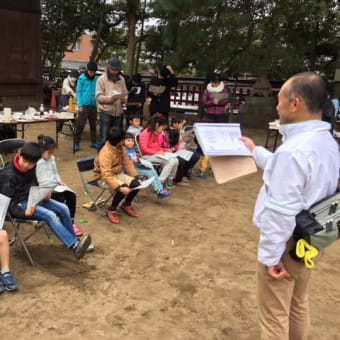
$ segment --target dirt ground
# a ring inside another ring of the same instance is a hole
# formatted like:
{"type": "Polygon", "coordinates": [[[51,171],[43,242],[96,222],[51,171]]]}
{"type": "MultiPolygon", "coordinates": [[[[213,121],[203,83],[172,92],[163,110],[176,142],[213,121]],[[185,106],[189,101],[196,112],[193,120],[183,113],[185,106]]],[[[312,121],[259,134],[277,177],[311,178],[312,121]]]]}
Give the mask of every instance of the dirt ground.
{"type": "MultiPolygon", "coordinates": [[[[73,156],[71,137],[61,137],[57,155],[58,167],[64,181],[78,193],[77,220],[86,233],[91,234],[96,250],[77,262],[71,253],[56,239],[50,245],[43,232],[28,241],[30,251],[39,265],[31,267],[20,245],[11,248],[11,268],[20,286],[20,291],[14,294],[6,293],[0,297],[0,339],[108,339],[131,340],[168,340],[259,339],[259,331],[256,319],[255,274],[258,232],[252,222],[253,207],[262,182],[261,171],[223,185],[217,185],[212,176],[207,181],[194,176],[190,187],[176,187],[168,200],[158,200],[151,191],[140,192],[140,196],[149,197],[146,201],[135,205],[141,217],[134,219],[121,213],[121,224],[114,225],[96,212],[88,211],[81,206],[87,201],[76,166],[76,160],[96,153],[89,146],[89,134],[86,129],[80,151],[73,156]]],[[[338,242],[328,250],[323,260],[314,271],[310,293],[311,315],[311,340],[339,340],[340,290],[340,251],[338,242]]],[[[54,123],[29,128],[24,135],[27,140],[35,141],[38,133],[54,135],[54,123]]],[[[254,138],[257,143],[264,144],[266,131],[244,129],[242,133],[254,138]]]]}

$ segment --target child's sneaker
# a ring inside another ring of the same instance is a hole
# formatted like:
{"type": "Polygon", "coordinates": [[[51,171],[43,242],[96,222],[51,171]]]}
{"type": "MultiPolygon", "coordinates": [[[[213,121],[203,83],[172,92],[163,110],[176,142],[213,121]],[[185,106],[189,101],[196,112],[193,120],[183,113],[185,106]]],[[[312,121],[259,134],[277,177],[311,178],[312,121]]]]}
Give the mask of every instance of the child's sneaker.
{"type": "Polygon", "coordinates": [[[157,194],[158,198],[160,199],[169,198],[167,197],[171,196],[172,193],[169,191],[165,189],[160,190],[157,194]]]}
{"type": "Polygon", "coordinates": [[[92,236],[88,235],[86,236],[85,236],[79,241],[75,244],[73,249],[74,255],[79,261],[85,254],[87,250],[91,243],[91,237],[92,236]]]}
{"type": "Polygon", "coordinates": [[[18,286],[14,279],[14,278],[11,272],[7,272],[1,275],[1,280],[3,284],[5,290],[9,292],[13,291],[17,291],[18,290],[18,286]]]}
{"type": "Polygon", "coordinates": [[[121,209],[130,216],[133,217],[137,218],[138,216],[138,212],[136,210],[135,211],[131,205],[129,206],[123,204],[122,206],[121,204],[121,209]]]}
{"type": "Polygon", "coordinates": [[[110,221],[111,222],[115,224],[119,224],[120,222],[120,220],[118,216],[117,217],[117,212],[112,210],[108,210],[107,212],[108,218],[110,221]]]}
{"type": "Polygon", "coordinates": [[[88,247],[86,251],[87,253],[92,252],[95,250],[95,247],[93,243],[91,243],[88,247]]]}
{"type": "Polygon", "coordinates": [[[208,179],[209,175],[207,172],[202,172],[201,174],[201,178],[204,179],[208,179]]]}
{"type": "Polygon", "coordinates": [[[83,231],[81,230],[77,224],[73,224],[73,228],[76,236],[81,236],[83,235],[83,231]]]}
{"type": "Polygon", "coordinates": [[[166,183],[166,187],[167,189],[171,189],[175,188],[175,186],[172,178],[167,178],[166,183]]]}

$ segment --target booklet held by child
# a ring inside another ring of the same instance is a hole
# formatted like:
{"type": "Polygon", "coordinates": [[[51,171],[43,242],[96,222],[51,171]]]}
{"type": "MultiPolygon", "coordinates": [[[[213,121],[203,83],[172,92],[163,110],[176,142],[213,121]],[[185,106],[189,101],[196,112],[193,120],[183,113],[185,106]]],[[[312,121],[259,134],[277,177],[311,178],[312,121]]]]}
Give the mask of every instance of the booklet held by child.
{"type": "Polygon", "coordinates": [[[49,187],[33,186],[30,188],[29,195],[27,205],[27,207],[34,207],[39,203],[46,198],[54,191],[55,187],[56,186],[49,187]]]}
{"type": "Polygon", "coordinates": [[[3,227],[3,226],[5,219],[8,207],[11,199],[8,197],[2,194],[0,194],[0,231],[3,227]]]}
{"type": "Polygon", "coordinates": [[[154,181],[155,177],[151,177],[145,180],[138,186],[134,188],[131,188],[131,190],[135,190],[147,188],[150,184],[154,181]]]}

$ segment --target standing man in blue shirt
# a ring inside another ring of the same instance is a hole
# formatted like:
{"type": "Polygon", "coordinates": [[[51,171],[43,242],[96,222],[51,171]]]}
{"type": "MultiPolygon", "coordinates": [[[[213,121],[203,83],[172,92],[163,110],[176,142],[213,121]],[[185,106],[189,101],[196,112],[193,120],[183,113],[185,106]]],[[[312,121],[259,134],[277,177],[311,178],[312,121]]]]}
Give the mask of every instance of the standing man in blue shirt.
{"type": "Polygon", "coordinates": [[[241,138],[251,152],[258,166],[263,169],[263,185],[257,199],[254,215],[254,222],[260,231],[258,250],[257,283],[257,297],[261,339],[292,340],[307,340],[309,327],[308,290],[311,272],[304,264],[293,259],[289,253],[295,244],[292,236],[296,224],[295,217],[300,211],[309,209],[313,204],[336,192],[338,182],[340,162],[339,157],[339,147],[330,132],[330,123],[321,121],[323,108],[327,100],[326,82],[313,71],[294,75],[284,83],[278,95],[277,109],[280,119],[280,126],[279,130],[283,137],[283,144],[273,153],[262,147],[257,147],[250,138],[241,138]]]}
{"type": "Polygon", "coordinates": [[[79,151],[81,138],[87,119],[88,119],[90,127],[90,134],[91,142],[90,146],[96,149],[98,148],[97,141],[97,136],[96,129],[97,119],[96,96],[96,90],[97,78],[96,74],[97,68],[97,64],[91,60],[87,65],[86,71],[78,78],[77,87],[77,95],[78,117],[75,135],[75,151],[79,151]]]}

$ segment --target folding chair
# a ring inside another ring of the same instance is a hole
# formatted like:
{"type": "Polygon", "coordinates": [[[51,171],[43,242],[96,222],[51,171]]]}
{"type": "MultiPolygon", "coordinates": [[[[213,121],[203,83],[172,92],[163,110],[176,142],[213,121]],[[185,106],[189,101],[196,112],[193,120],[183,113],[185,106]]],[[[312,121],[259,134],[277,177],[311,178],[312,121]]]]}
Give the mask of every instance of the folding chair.
{"type": "Polygon", "coordinates": [[[37,233],[42,229],[44,230],[51,244],[53,241],[51,238],[51,232],[48,226],[44,221],[40,221],[31,219],[17,219],[11,216],[11,215],[8,211],[6,215],[6,220],[11,226],[13,230],[13,236],[11,237],[9,242],[10,246],[14,245],[18,240],[25,252],[25,253],[29,260],[32,266],[35,266],[36,264],[30,252],[26,243],[27,240],[37,233]],[[29,234],[24,236],[24,232],[20,229],[23,224],[29,224],[35,228],[29,234]]]}
{"type": "Polygon", "coordinates": [[[109,188],[101,186],[99,182],[94,178],[94,172],[93,174],[94,167],[94,163],[95,157],[87,157],[77,161],[77,165],[82,182],[85,191],[85,195],[88,195],[95,208],[101,215],[106,216],[106,211],[104,210],[107,203],[112,198],[115,193],[115,191],[109,188]],[[97,192],[92,192],[92,189],[97,192]],[[104,195],[108,193],[106,196],[106,199],[104,195]]]}
{"type": "MultiPolygon", "coordinates": [[[[10,239],[9,244],[13,245],[18,239],[21,244],[31,264],[35,266],[35,262],[32,257],[26,244],[26,241],[35,234],[42,228],[43,228],[46,234],[51,241],[48,226],[42,221],[35,220],[31,219],[17,219],[11,216],[9,212],[7,212],[5,221],[9,223],[12,227],[13,231],[13,235],[10,239]],[[34,226],[34,231],[24,237],[20,232],[20,228],[21,224],[29,224],[34,226]]],[[[0,169],[4,168],[5,164],[5,155],[15,152],[20,148],[26,143],[24,139],[16,138],[11,139],[0,140],[0,169]]]]}
{"type": "Polygon", "coordinates": [[[25,140],[24,139],[16,138],[13,138],[9,139],[5,139],[0,141],[0,168],[4,168],[5,164],[6,164],[5,160],[5,156],[8,154],[15,152],[16,152],[16,150],[20,148],[25,144],[25,140]]]}

